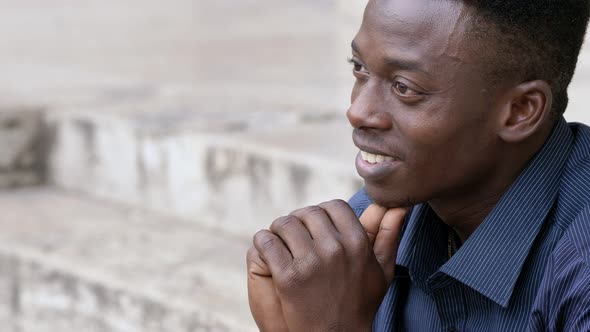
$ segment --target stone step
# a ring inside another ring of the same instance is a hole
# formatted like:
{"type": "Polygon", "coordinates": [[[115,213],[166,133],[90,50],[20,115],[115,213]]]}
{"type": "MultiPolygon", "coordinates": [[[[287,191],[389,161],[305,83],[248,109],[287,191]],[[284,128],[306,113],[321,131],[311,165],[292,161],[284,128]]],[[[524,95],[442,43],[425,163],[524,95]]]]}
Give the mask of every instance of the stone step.
{"type": "Polygon", "coordinates": [[[37,185],[43,182],[43,174],[42,170],[45,157],[43,151],[42,137],[43,115],[42,109],[20,105],[0,104],[0,142],[3,142],[0,146],[0,190],[10,188],[25,186],[37,185]]]}
{"type": "Polygon", "coordinates": [[[245,274],[245,255],[249,242],[175,220],[84,198],[78,195],[45,188],[0,192],[0,318],[3,332],[56,332],[61,331],[113,332],[255,331],[255,326],[248,312],[245,274]]]}
{"type": "Polygon", "coordinates": [[[258,229],[268,226],[272,220],[299,207],[337,198],[348,199],[362,184],[354,168],[355,149],[352,143],[350,126],[346,123],[344,112],[337,117],[329,113],[265,109],[261,106],[236,109],[229,107],[227,112],[208,111],[206,106],[187,101],[179,102],[177,98],[164,98],[95,107],[79,107],[47,113],[47,124],[50,140],[50,146],[47,177],[53,185],[70,190],[192,221],[248,238],[258,229]]]}

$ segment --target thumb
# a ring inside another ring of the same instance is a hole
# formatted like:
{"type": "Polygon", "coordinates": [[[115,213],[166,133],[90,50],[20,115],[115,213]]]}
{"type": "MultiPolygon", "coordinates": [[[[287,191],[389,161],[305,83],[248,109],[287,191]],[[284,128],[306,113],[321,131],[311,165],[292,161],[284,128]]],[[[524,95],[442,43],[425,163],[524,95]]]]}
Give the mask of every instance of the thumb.
{"type": "Polygon", "coordinates": [[[393,280],[397,253],[400,241],[400,237],[402,228],[407,212],[407,208],[394,208],[386,211],[380,223],[379,229],[374,242],[373,249],[376,257],[383,270],[386,279],[389,283],[393,280]]]}
{"type": "Polygon", "coordinates": [[[381,222],[387,211],[387,208],[385,208],[376,204],[372,204],[366,209],[359,219],[369,239],[371,247],[375,242],[380,226],[381,222]]]}

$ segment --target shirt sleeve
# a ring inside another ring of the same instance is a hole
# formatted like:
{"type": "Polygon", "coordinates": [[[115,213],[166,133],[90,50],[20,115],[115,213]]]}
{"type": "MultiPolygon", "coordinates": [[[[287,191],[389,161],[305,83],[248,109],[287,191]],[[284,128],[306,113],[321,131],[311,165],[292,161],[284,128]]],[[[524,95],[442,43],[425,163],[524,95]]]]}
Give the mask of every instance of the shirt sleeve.
{"type": "Polygon", "coordinates": [[[590,331],[590,267],[579,247],[566,233],[554,251],[548,263],[532,312],[529,331],[590,331]]]}

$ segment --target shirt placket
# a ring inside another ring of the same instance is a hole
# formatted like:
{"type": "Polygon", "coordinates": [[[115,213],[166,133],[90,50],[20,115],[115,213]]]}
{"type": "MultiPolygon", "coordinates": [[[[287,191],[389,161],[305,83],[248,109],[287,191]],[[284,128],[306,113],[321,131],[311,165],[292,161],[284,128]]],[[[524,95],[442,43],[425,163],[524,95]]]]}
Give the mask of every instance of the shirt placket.
{"type": "Polygon", "coordinates": [[[465,301],[464,290],[461,284],[457,282],[449,276],[442,274],[437,274],[428,280],[428,285],[432,299],[435,304],[441,324],[441,331],[448,332],[462,331],[464,323],[467,317],[467,310],[465,301]]]}

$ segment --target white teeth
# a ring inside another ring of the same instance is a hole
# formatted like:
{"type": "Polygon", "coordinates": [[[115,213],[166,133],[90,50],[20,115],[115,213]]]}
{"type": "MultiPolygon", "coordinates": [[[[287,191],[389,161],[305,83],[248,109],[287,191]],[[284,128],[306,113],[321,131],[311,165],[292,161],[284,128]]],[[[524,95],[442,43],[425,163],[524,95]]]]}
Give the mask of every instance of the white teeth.
{"type": "Polygon", "coordinates": [[[392,161],[395,159],[393,157],[380,155],[370,153],[363,151],[361,151],[361,156],[363,160],[373,164],[392,161]]]}

